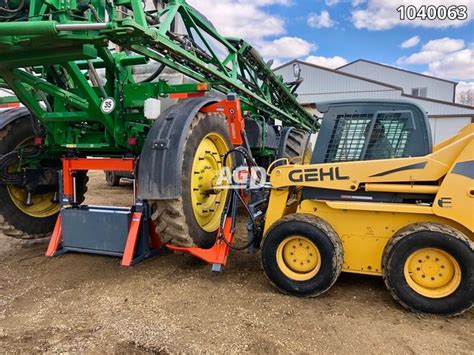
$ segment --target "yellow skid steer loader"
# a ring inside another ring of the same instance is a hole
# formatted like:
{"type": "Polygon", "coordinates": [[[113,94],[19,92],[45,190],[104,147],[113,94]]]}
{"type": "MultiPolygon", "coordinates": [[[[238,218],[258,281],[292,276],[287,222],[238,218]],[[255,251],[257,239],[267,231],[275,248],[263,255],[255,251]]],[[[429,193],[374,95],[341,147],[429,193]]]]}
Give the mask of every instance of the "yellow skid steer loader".
{"type": "Polygon", "coordinates": [[[390,293],[404,307],[414,311],[449,315],[458,314],[470,308],[473,302],[474,284],[474,124],[468,125],[453,137],[433,147],[427,116],[416,106],[408,103],[361,102],[357,105],[342,102],[318,106],[324,117],[310,165],[284,165],[276,167],[271,173],[271,192],[267,211],[262,248],[262,264],[268,279],[280,290],[286,293],[303,296],[316,296],[328,290],[335,282],[341,271],[382,276],[390,293]]]}

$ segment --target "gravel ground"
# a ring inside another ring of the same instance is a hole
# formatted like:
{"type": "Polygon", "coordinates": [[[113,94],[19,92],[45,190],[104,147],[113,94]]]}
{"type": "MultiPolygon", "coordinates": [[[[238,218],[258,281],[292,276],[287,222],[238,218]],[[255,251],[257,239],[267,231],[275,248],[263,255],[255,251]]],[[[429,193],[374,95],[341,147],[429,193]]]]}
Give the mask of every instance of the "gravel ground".
{"type": "MultiPolygon", "coordinates": [[[[120,267],[117,258],[70,253],[53,259],[44,256],[47,241],[17,241],[0,234],[0,353],[63,352],[160,353],[359,353],[370,354],[393,353],[451,353],[474,354],[473,310],[457,318],[415,315],[404,310],[389,297],[381,278],[344,274],[327,294],[315,299],[303,299],[282,295],[272,288],[261,272],[259,255],[232,252],[227,268],[219,275],[212,274],[208,266],[186,255],[165,253],[131,268],[120,267]]],[[[102,173],[93,173],[88,196],[88,203],[124,205],[130,202],[131,184],[116,188],[107,187],[102,173]]]]}

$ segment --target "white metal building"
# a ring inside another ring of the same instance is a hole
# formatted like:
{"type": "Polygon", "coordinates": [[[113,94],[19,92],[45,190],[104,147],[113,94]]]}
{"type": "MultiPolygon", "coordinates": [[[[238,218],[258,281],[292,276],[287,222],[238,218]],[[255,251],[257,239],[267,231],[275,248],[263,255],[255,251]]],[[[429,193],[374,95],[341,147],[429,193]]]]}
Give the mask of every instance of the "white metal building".
{"type": "Polygon", "coordinates": [[[474,121],[474,107],[454,103],[456,83],[364,60],[358,60],[335,70],[300,61],[294,60],[275,69],[276,73],[283,76],[285,81],[294,81],[293,65],[298,63],[301,69],[301,76],[304,80],[297,92],[299,101],[310,110],[315,110],[315,106],[319,102],[350,99],[401,99],[414,102],[424,109],[430,120],[434,142],[437,143],[451,136],[464,126],[474,121]]]}

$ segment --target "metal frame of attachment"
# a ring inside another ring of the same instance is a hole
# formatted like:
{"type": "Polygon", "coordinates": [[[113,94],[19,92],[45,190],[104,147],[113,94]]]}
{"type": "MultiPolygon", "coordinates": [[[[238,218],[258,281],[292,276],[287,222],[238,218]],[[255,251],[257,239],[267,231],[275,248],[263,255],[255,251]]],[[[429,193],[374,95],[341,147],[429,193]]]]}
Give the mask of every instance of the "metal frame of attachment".
{"type": "MultiPolygon", "coordinates": [[[[124,250],[120,253],[122,257],[121,266],[131,266],[155,254],[162,246],[159,237],[155,232],[153,226],[149,224],[149,212],[147,204],[137,200],[135,182],[134,183],[134,206],[130,209],[131,217],[124,250]]],[[[62,160],[63,165],[62,176],[62,202],[63,206],[69,205],[69,208],[79,208],[76,197],[76,186],[75,173],[78,171],[91,170],[105,170],[135,172],[136,159],[100,158],[76,158],[68,159],[66,158],[62,160]]],[[[57,219],[53,233],[46,252],[46,256],[53,257],[68,251],[82,251],[105,255],[117,255],[109,251],[95,250],[88,248],[65,248],[62,246],[63,238],[63,219],[62,214],[64,206],[57,219]]]]}

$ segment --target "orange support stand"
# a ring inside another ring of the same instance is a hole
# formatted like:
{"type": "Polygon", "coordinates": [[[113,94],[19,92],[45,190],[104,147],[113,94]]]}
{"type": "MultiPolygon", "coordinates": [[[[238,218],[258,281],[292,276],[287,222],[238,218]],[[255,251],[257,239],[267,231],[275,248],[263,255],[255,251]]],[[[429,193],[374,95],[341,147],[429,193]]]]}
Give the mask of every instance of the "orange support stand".
{"type": "Polygon", "coordinates": [[[51,257],[55,256],[56,253],[60,246],[62,239],[62,223],[61,214],[59,214],[57,219],[55,225],[49,244],[45,255],[51,257]]]}
{"type": "Polygon", "coordinates": [[[232,245],[233,241],[232,224],[232,217],[227,217],[224,226],[224,231],[222,236],[225,240],[221,239],[217,239],[213,247],[208,249],[204,249],[196,247],[182,247],[169,244],[166,245],[167,248],[173,251],[182,252],[187,253],[196,257],[212,265],[212,270],[218,272],[222,271],[222,267],[226,265],[230,249],[229,245],[232,245]]]}
{"type": "Polygon", "coordinates": [[[99,158],[77,158],[67,159],[62,159],[63,167],[63,192],[64,196],[71,199],[74,195],[74,174],[78,171],[93,170],[116,171],[121,171],[134,172],[135,166],[135,159],[99,158]]]}
{"type": "Polygon", "coordinates": [[[134,256],[136,248],[138,237],[143,216],[141,212],[135,212],[132,216],[131,222],[124,253],[121,264],[123,266],[131,266],[134,256]]]}

